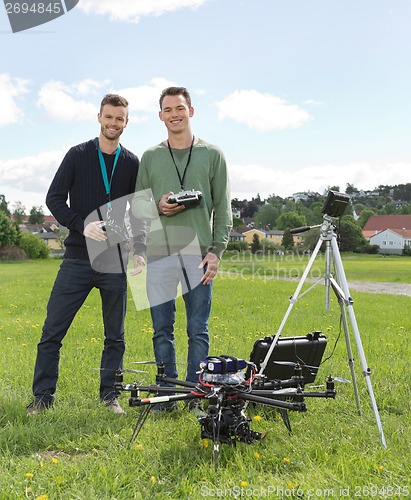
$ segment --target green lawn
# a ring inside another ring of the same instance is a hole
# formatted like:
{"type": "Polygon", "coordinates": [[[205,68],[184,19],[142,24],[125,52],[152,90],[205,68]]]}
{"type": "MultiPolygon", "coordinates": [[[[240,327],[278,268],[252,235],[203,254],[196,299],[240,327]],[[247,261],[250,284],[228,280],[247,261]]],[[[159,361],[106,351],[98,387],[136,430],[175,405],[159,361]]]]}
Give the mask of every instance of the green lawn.
{"type": "MultiPolygon", "coordinates": [[[[409,339],[411,334],[410,297],[360,293],[353,294],[355,314],[388,447],[382,447],[357,351],[356,339],[351,339],[363,416],[357,414],[352,384],[338,383],[336,400],[307,399],[307,413],[289,413],[293,432],[290,436],[277,413],[259,406],[247,410],[253,430],[269,433],[265,440],[248,445],[240,443],[235,447],[221,444],[218,473],[214,472],[212,444],[200,440],[200,428],[194,417],[182,408],[170,415],[150,416],[137,440],[128,446],[140,409],[129,407],[125,418],[112,415],[98,403],[98,370],[103,339],[98,291],[93,291],[73,323],[61,351],[60,375],[54,410],[29,420],[24,409],[30,399],[34,360],[48,297],[60,262],[51,260],[0,265],[0,336],[2,347],[0,357],[0,450],[0,497],[6,499],[119,499],[286,498],[290,497],[311,498],[374,498],[405,497],[411,494],[411,465],[409,460],[411,391],[409,381],[411,350],[409,339]]],[[[219,275],[214,284],[213,308],[210,320],[211,354],[229,354],[247,359],[256,339],[275,333],[286,311],[296,284],[285,280],[262,279],[252,271],[253,261],[246,264],[248,271],[219,275]]],[[[320,329],[329,339],[316,382],[321,385],[329,375],[350,379],[346,346],[340,324],[340,312],[335,296],[331,298],[330,310],[324,310],[324,286],[317,286],[295,303],[282,335],[302,335],[320,329]]],[[[410,282],[411,258],[349,255],[342,258],[348,279],[410,282]]],[[[150,320],[148,310],[136,310],[131,293],[126,324],[127,346],[124,368],[132,368],[131,362],[153,358],[150,320]]],[[[186,355],[184,309],[179,298],[176,332],[179,362],[184,362],[186,355]]],[[[284,260],[277,263],[288,272],[302,273],[307,260],[284,260]]],[[[149,364],[146,375],[125,374],[125,381],[154,382],[155,368],[149,364]]],[[[246,263],[235,262],[227,255],[221,267],[226,270],[235,265],[240,268],[246,263]]],[[[121,401],[126,409],[129,393],[123,393],[121,401]]],[[[277,269],[276,262],[264,262],[259,264],[277,269]]],[[[184,367],[181,363],[179,375],[184,376],[184,367]]],[[[318,268],[322,273],[323,262],[318,261],[318,268]]]]}
{"type": "MultiPolygon", "coordinates": [[[[223,270],[242,275],[251,275],[263,277],[284,277],[291,278],[300,277],[308,263],[310,257],[301,255],[270,255],[266,256],[254,255],[249,252],[242,253],[228,252],[224,256],[221,266],[223,270]]],[[[348,282],[352,280],[386,282],[411,283],[411,257],[393,256],[349,254],[341,254],[341,259],[348,282]]],[[[313,264],[310,275],[316,279],[325,273],[326,260],[324,254],[320,253],[313,264]]]]}

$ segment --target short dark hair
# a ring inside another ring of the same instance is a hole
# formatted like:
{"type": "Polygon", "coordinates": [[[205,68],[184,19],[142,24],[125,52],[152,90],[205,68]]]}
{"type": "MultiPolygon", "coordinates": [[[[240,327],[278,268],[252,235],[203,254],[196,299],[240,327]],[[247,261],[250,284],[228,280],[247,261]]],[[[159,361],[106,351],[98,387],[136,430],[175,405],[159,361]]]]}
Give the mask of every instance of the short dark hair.
{"type": "Polygon", "coordinates": [[[162,105],[163,101],[166,96],[173,96],[182,95],[185,99],[189,107],[191,107],[191,97],[188,90],[184,87],[168,87],[162,91],[159,101],[160,106],[160,110],[162,109],[162,105]]]}
{"type": "Polygon", "coordinates": [[[108,104],[117,107],[121,106],[127,108],[128,106],[128,101],[123,97],[119,95],[115,94],[106,94],[103,98],[101,102],[100,109],[100,113],[102,113],[102,109],[104,105],[108,104]]]}

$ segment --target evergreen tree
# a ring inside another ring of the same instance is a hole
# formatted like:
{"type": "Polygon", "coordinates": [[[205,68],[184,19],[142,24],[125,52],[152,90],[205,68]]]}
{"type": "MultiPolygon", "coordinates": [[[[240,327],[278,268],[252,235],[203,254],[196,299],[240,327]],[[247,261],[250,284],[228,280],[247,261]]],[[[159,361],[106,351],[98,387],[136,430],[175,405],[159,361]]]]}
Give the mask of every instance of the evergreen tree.
{"type": "Polygon", "coordinates": [[[294,241],[293,236],[290,231],[290,229],[285,229],[282,239],[282,246],[283,246],[285,250],[292,250],[294,247],[294,241]]]}
{"type": "Polygon", "coordinates": [[[251,252],[254,254],[261,250],[261,245],[260,240],[258,234],[254,233],[253,238],[251,245],[251,252]]]}
{"type": "Polygon", "coordinates": [[[10,216],[10,212],[8,208],[8,203],[6,200],[5,196],[2,194],[0,194],[0,212],[3,212],[10,216]]]}

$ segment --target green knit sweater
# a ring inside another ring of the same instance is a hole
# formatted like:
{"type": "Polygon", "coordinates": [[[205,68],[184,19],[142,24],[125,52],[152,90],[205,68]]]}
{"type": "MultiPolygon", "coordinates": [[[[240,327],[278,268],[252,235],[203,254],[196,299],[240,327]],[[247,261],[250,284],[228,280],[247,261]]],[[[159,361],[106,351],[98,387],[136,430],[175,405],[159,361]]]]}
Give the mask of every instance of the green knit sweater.
{"type": "MultiPolygon", "coordinates": [[[[229,183],[227,168],[224,156],[220,149],[215,146],[200,140],[193,147],[191,158],[184,177],[184,190],[201,190],[202,196],[200,204],[196,207],[188,208],[172,217],[160,216],[162,230],[150,232],[147,247],[147,255],[164,255],[164,243],[166,238],[168,249],[166,253],[173,253],[174,244],[181,247],[185,245],[189,233],[196,237],[203,255],[210,251],[220,257],[227,246],[229,235],[232,225],[232,216],[229,183]]],[[[175,167],[183,177],[190,149],[172,149],[175,165],[166,144],[160,143],[146,151],[142,156],[136,184],[136,193],[133,200],[132,209],[135,217],[144,217],[146,214],[141,202],[143,198],[140,193],[146,190],[152,190],[152,201],[157,203],[163,195],[171,191],[177,193],[181,191],[180,181],[175,167]]]]}

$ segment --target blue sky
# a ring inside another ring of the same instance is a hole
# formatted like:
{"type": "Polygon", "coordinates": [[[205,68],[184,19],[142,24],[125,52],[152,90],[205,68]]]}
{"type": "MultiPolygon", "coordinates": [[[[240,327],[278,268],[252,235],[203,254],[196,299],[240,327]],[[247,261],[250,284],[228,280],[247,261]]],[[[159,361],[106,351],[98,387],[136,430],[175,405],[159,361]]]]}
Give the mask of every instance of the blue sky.
{"type": "Polygon", "coordinates": [[[68,147],[98,136],[97,113],[102,96],[108,92],[119,92],[130,101],[130,121],[121,139],[122,144],[141,157],[144,150],[166,138],[166,130],[158,115],[158,97],[163,88],[173,84],[186,86],[191,91],[195,113],[192,124],[195,135],[220,146],[224,152],[229,166],[233,198],[250,199],[258,193],[263,199],[272,194],[286,197],[298,191],[324,191],[337,184],[344,192],[347,182],[363,189],[372,189],[381,184],[410,183],[411,153],[411,57],[411,0],[80,0],[79,4],[64,16],[36,28],[13,34],[4,7],[0,4],[0,129],[1,143],[0,166],[0,193],[5,195],[11,209],[18,200],[29,210],[34,205],[41,205],[48,214],[44,199],[49,184],[68,147]]]}

